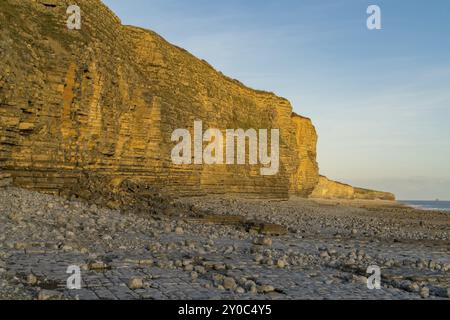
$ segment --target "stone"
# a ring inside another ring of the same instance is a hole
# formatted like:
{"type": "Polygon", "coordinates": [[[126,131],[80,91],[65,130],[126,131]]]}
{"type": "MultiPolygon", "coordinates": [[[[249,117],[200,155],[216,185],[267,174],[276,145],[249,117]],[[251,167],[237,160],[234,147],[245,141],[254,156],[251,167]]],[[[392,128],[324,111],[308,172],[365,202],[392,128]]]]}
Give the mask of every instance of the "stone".
{"type": "Polygon", "coordinates": [[[226,270],[226,264],[222,263],[217,263],[213,265],[213,269],[217,271],[224,270],[226,270]]]}
{"type": "Polygon", "coordinates": [[[36,285],[38,283],[38,279],[37,278],[34,274],[29,274],[27,277],[27,284],[28,284],[32,286],[36,285]]]}
{"type": "Polygon", "coordinates": [[[188,272],[190,272],[194,270],[194,266],[191,264],[189,265],[184,266],[184,270],[188,272]]]}
{"type": "Polygon", "coordinates": [[[276,224],[267,223],[253,222],[249,221],[251,222],[247,222],[248,227],[248,231],[254,234],[258,234],[270,236],[280,236],[285,235],[288,233],[288,229],[282,225],[276,224]]]}
{"type": "Polygon", "coordinates": [[[63,296],[60,292],[52,290],[40,290],[37,299],[40,300],[61,300],[63,296]]]}
{"type": "Polygon", "coordinates": [[[237,286],[235,279],[234,279],[230,277],[225,277],[223,280],[223,287],[227,290],[234,290],[237,286]]]}
{"type": "Polygon", "coordinates": [[[88,266],[89,270],[101,270],[110,269],[110,266],[106,263],[102,261],[92,261],[88,263],[88,266]]]}
{"type": "Polygon", "coordinates": [[[139,260],[139,264],[145,266],[152,266],[154,263],[153,259],[141,259],[143,260],[139,260]]]}
{"type": "Polygon", "coordinates": [[[223,282],[223,281],[225,277],[225,276],[219,273],[216,273],[212,275],[212,279],[217,282],[223,282]]]}
{"type": "Polygon", "coordinates": [[[286,263],[283,259],[279,259],[277,262],[277,267],[282,269],[286,267],[286,263]]]}
{"type": "Polygon", "coordinates": [[[182,227],[176,227],[175,232],[177,235],[183,235],[184,233],[184,231],[182,227]]]}
{"type": "Polygon", "coordinates": [[[430,260],[428,266],[431,270],[437,269],[436,268],[437,263],[434,261],[430,260]]]}
{"type": "Polygon", "coordinates": [[[224,251],[224,255],[228,255],[232,253],[233,253],[234,249],[232,246],[230,246],[224,251]]]}
{"type": "Polygon", "coordinates": [[[227,263],[226,265],[226,269],[229,270],[233,270],[237,269],[237,266],[236,265],[231,263],[227,263]]]}
{"type": "Polygon", "coordinates": [[[239,294],[245,294],[245,292],[246,292],[244,288],[240,287],[239,286],[236,290],[236,293],[239,294]]]}
{"type": "Polygon", "coordinates": [[[29,244],[24,242],[17,242],[14,244],[14,248],[17,250],[23,250],[28,248],[29,246],[29,244]]]}
{"type": "Polygon", "coordinates": [[[264,259],[263,255],[259,254],[257,254],[254,259],[257,264],[258,262],[258,264],[262,262],[264,259]]]}
{"type": "Polygon", "coordinates": [[[206,272],[206,271],[205,267],[201,266],[195,266],[194,269],[197,273],[201,274],[205,274],[206,272]]]}
{"type": "Polygon", "coordinates": [[[430,292],[429,288],[425,287],[422,287],[420,290],[420,296],[424,299],[425,299],[429,298],[430,294],[430,292]]]}
{"type": "Polygon", "coordinates": [[[420,286],[415,282],[411,283],[408,287],[408,290],[412,292],[420,292],[420,286]]]}
{"type": "Polygon", "coordinates": [[[132,278],[129,280],[128,287],[132,290],[142,289],[144,287],[144,283],[142,278],[140,278],[134,277],[136,278],[132,278]]]}
{"type": "Polygon", "coordinates": [[[353,282],[356,283],[362,284],[366,285],[368,280],[368,278],[364,276],[353,275],[352,278],[353,282]]]}
{"type": "Polygon", "coordinates": [[[182,261],[182,265],[184,266],[188,266],[193,264],[193,260],[191,259],[185,259],[182,261]]]}
{"type": "Polygon", "coordinates": [[[247,280],[244,285],[244,288],[249,291],[251,291],[252,286],[253,287],[256,287],[256,283],[255,282],[251,280],[247,280]]]}
{"type": "Polygon", "coordinates": [[[120,208],[121,204],[119,201],[111,200],[106,202],[106,207],[111,208],[109,209],[113,209],[115,210],[120,208]]]}
{"type": "Polygon", "coordinates": [[[257,294],[258,293],[257,286],[255,285],[251,287],[250,288],[249,292],[253,294],[257,294]]]}
{"type": "Polygon", "coordinates": [[[260,292],[264,294],[270,293],[275,291],[275,288],[271,285],[262,285],[257,288],[258,290],[258,292],[260,292]]]}
{"type": "Polygon", "coordinates": [[[259,237],[254,240],[254,244],[258,245],[267,246],[272,246],[273,243],[272,238],[268,237],[259,237]]]}

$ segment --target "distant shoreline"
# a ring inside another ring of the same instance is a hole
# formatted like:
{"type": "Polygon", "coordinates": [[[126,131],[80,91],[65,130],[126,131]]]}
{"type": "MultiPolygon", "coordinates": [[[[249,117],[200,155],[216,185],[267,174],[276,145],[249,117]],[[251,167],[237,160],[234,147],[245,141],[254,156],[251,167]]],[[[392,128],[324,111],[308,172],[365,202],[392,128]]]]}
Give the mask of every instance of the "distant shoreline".
{"type": "Polygon", "coordinates": [[[407,208],[416,210],[420,211],[445,212],[450,212],[450,201],[437,201],[415,200],[402,200],[390,201],[380,200],[340,199],[328,199],[313,198],[309,199],[318,203],[332,205],[345,205],[353,207],[366,208],[407,208]]]}
{"type": "Polygon", "coordinates": [[[450,201],[434,201],[412,200],[399,200],[398,202],[414,209],[425,211],[450,211],[450,201]]]}

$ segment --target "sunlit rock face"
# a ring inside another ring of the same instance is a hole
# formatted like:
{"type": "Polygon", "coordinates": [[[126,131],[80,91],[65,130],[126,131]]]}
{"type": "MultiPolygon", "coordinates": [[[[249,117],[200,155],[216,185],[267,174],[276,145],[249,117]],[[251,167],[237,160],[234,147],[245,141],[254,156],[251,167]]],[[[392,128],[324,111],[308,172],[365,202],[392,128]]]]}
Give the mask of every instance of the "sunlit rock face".
{"type": "Polygon", "coordinates": [[[0,169],[11,176],[15,185],[56,194],[77,183],[82,172],[95,172],[105,176],[105,183],[113,187],[126,179],[150,183],[170,193],[189,195],[223,193],[254,197],[286,198],[291,195],[310,196],[319,181],[319,170],[316,160],[317,135],[311,120],[293,114],[290,102],[269,92],[253,90],[213,69],[208,63],[169,43],[153,32],[135,27],[123,26],[118,18],[98,0],[81,0],[82,21],[80,30],[69,30],[66,25],[69,1],[17,0],[2,0],[0,6],[0,169]],[[205,127],[224,129],[280,129],[280,168],[278,174],[271,176],[261,176],[260,165],[176,165],[171,161],[172,133],[177,128],[193,129],[194,121],[202,121],[205,127]]]}
{"type": "Polygon", "coordinates": [[[347,199],[352,200],[356,199],[363,200],[383,200],[394,201],[396,196],[390,193],[370,190],[360,188],[356,188],[349,185],[334,181],[328,179],[328,178],[321,176],[318,183],[313,191],[310,196],[312,198],[339,199],[347,199]]]}

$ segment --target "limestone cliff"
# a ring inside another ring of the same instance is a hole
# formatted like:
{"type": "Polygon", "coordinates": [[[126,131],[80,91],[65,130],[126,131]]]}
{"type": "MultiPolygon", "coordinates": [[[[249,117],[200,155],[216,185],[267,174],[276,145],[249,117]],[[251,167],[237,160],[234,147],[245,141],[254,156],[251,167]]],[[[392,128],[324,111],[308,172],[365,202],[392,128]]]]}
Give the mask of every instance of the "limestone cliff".
{"type": "Polygon", "coordinates": [[[290,190],[292,194],[306,196],[310,195],[319,181],[319,168],[316,160],[317,156],[316,148],[318,139],[316,131],[310,119],[294,114],[292,116],[292,120],[295,126],[295,133],[296,143],[298,147],[298,164],[292,175],[290,190]]]}
{"type": "Polygon", "coordinates": [[[384,192],[368,190],[367,189],[355,188],[349,185],[334,181],[330,180],[323,176],[321,176],[318,183],[313,191],[310,196],[312,198],[340,199],[351,199],[349,200],[357,199],[374,200],[372,199],[387,200],[391,201],[396,199],[393,194],[384,192]]]}
{"type": "Polygon", "coordinates": [[[397,200],[396,199],[395,195],[391,193],[378,191],[371,190],[360,188],[354,188],[355,192],[354,200],[355,199],[371,200],[375,199],[393,201],[397,200]]]}
{"type": "Polygon", "coordinates": [[[330,180],[324,176],[320,176],[318,183],[313,191],[310,196],[312,198],[326,198],[330,199],[332,198],[353,199],[354,197],[354,189],[352,186],[330,180]]]}
{"type": "Polygon", "coordinates": [[[72,1],[30,0],[1,0],[0,6],[0,169],[11,175],[16,185],[57,194],[78,182],[82,173],[93,172],[103,175],[114,186],[126,179],[140,181],[160,187],[169,193],[186,194],[223,193],[262,197],[287,197],[291,194],[309,196],[319,180],[316,152],[317,134],[310,120],[293,114],[290,102],[271,93],[253,90],[213,69],[208,63],[169,43],[153,32],[135,27],[123,26],[118,18],[98,0],[77,1],[82,11],[82,30],[69,30],[66,26],[66,10],[72,1]],[[280,172],[274,176],[260,176],[260,166],[224,165],[220,166],[192,165],[174,165],[171,160],[171,133],[178,128],[192,129],[195,120],[202,120],[205,127],[242,129],[255,128],[280,128],[280,172]]]}

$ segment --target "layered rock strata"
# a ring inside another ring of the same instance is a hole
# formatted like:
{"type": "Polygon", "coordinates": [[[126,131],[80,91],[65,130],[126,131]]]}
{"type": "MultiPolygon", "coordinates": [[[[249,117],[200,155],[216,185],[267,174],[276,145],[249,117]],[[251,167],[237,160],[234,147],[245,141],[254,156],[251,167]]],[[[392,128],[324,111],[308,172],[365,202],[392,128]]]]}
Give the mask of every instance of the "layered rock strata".
{"type": "Polygon", "coordinates": [[[3,0],[0,6],[0,170],[11,175],[15,185],[51,193],[60,193],[77,184],[86,173],[94,172],[105,177],[105,182],[113,189],[124,181],[139,181],[159,187],[166,192],[181,195],[194,195],[219,193],[236,194],[243,196],[285,198],[291,195],[310,196],[319,181],[319,171],[316,159],[317,135],[311,120],[294,114],[290,102],[271,93],[253,90],[213,69],[208,63],[169,43],[153,32],[135,27],[123,26],[118,18],[98,0],[79,1],[82,12],[82,30],[69,30],[66,25],[68,1],[22,0],[3,0]],[[195,120],[201,120],[205,128],[238,129],[260,128],[267,129],[280,128],[280,169],[278,175],[261,177],[259,165],[175,165],[171,160],[171,134],[175,129],[186,128],[192,131],[195,120]]]}
{"type": "Polygon", "coordinates": [[[353,187],[349,185],[334,181],[330,180],[324,176],[320,176],[318,183],[313,191],[310,196],[312,198],[339,199],[349,199],[373,200],[375,199],[380,200],[384,200],[395,201],[395,195],[386,192],[382,192],[353,187]]]}

